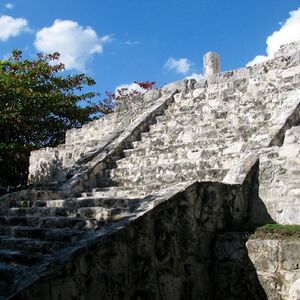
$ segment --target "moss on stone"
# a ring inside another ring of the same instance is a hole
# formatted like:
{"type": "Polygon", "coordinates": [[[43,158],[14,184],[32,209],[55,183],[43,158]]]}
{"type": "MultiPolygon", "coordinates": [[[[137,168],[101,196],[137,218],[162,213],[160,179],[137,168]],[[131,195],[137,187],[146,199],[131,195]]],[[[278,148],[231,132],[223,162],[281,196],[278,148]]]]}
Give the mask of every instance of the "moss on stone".
{"type": "Polygon", "coordinates": [[[275,239],[279,238],[281,239],[296,240],[300,240],[300,225],[291,224],[285,225],[274,223],[276,224],[267,224],[257,228],[254,234],[250,237],[251,239],[258,238],[271,239],[275,239]]]}

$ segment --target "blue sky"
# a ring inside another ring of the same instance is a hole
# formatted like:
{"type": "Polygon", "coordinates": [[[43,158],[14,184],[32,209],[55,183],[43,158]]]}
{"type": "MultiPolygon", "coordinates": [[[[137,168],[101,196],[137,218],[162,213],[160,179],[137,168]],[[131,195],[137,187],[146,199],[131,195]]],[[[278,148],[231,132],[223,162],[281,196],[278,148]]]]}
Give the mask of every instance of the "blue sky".
{"type": "Polygon", "coordinates": [[[202,73],[202,56],[208,51],[217,51],[221,56],[222,71],[244,66],[258,55],[265,55],[256,59],[257,63],[273,55],[280,43],[300,39],[300,0],[290,0],[148,0],[90,0],[86,1],[72,0],[53,0],[49,1],[33,0],[14,0],[4,1],[0,0],[0,57],[5,57],[14,47],[23,50],[25,56],[32,57],[36,53],[41,51],[48,52],[56,50],[61,51],[69,72],[79,72],[83,71],[95,79],[97,83],[96,90],[102,93],[108,90],[113,91],[118,86],[136,81],[156,81],[158,86],[189,76],[194,73],[198,74],[202,73]],[[266,44],[268,38],[268,54],[266,44]]]}

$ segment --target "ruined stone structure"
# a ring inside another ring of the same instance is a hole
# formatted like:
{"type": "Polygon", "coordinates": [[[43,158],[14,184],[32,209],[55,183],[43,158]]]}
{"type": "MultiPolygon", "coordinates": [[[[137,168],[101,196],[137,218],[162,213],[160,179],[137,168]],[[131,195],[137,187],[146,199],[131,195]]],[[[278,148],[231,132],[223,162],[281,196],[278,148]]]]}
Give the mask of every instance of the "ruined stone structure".
{"type": "Polygon", "coordinates": [[[3,299],[205,299],[300,299],[300,241],[251,237],[244,233],[253,231],[256,226],[272,222],[287,224],[300,224],[300,50],[300,42],[282,46],[274,58],[259,65],[221,73],[218,54],[211,52],[204,57],[204,78],[200,80],[182,80],[148,92],[129,101],[119,103],[115,113],[66,133],[65,144],[32,152],[30,160],[29,189],[5,195],[0,202],[0,293],[3,299]]]}

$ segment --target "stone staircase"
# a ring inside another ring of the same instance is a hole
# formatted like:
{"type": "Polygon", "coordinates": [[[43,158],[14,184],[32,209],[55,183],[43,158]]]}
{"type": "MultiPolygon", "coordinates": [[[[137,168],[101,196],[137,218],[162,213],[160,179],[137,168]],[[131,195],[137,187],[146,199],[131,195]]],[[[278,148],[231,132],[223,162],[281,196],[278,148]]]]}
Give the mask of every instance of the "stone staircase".
{"type": "MultiPolygon", "coordinates": [[[[172,206],[173,200],[178,202],[179,214],[190,204],[202,200],[200,206],[208,206],[207,210],[196,215],[195,208],[191,214],[204,229],[212,235],[234,220],[238,223],[246,217],[247,200],[242,195],[250,182],[226,186],[220,184],[235,165],[240,163],[247,154],[256,153],[271,146],[281,146],[285,131],[292,126],[300,124],[300,43],[299,49],[290,55],[280,56],[263,64],[248,68],[211,75],[200,81],[185,80],[165,86],[160,91],[153,91],[119,109],[116,114],[66,133],[66,144],[33,152],[31,158],[30,181],[36,188],[7,195],[0,200],[0,299],[27,299],[19,295],[31,295],[29,299],[44,299],[77,298],[69,293],[64,296],[63,285],[46,291],[36,286],[41,282],[45,283],[44,276],[52,276],[73,263],[77,265],[84,253],[90,254],[105,249],[105,243],[120,237],[120,248],[131,245],[121,233],[127,230],[132,237],[136,234],[130,228],[136,228],[138,222],[148,222],[155,228],[136,235],[147,235],[156,230],[150,216],[156,216],[156,207],[172,206]],[[182,192],[189,190],[194,182],[202,182],[205,190],[188,201],[181,201],[182,192]],[[54,183],[56,189],[46,190],[50,183],[54,183]],[[57,289],[61,296],[53,296],[57,289]],[[207,211],[213,211],[206,216],[207,211]]],[[[247,167],[245,175],[249,174],[253,164],[247,167]]],[[[145,250],[142,239],[139,245],[145,250]]],[[[138,275],[145,271],[139,268],[138,275]]],[[[70,274],[62,277],[72,278],[70,274]]],[[[114,298],[123,299],[120,295],[114,298]]]]}
{"type": "MultiPolygon", "coordinates": [[[[228,171],[241,156],[254,151],[263,147],[267,147],[272,138],[273,122],[280,113],[283,104],[289,96],[290,92],[282,92],[265,90],[265,85],[260,86],[256,84],[252,85],[250,78],[248,87],[242,93],[233,86],[238,85],[237,81],[228,82],[226,88],[221,89],[219,83],[213,84],[206,88],[196,88],[188,93],[175,95],[175,102],[169,106],[164,115],[157,118],[157,123],[150,126],[149,132],[141,133],[141,141],[133,142],[133,149],[124,150],[125,158],[117,161],[117,167],[111,170],[106,170],[106,174],[111,180],[110,184],[132,188],[152,185],[158,188],[183,181],[222,181],[228,171]],[[243,106],[245,97],[247,97],[249,104],[243,106]]],[[[282,90],[288,89],[291,83],[278,75],[275,80],[284,82],[280,85],[282,90]]],[[[293,84],[293,89],[299,92],[300,82],[293,84]]],[[[263,78],[257,77],[257,82],[263,82],[263,78]]],[[[295,75],[300,75],[299,67],[295,75]]]]}
{"type": "MultiPolygon", "coordinates": [[[[120,134],[126,130],[133,120],[144,113],[147,116],[149,108],[154,107],[155,112],[155,102],[160,96],[160,90],[151,90],[144,97],[145,102],[143,103],[138,95],[131,103],[122,103],[123,106],[119,105],[114,114],[108,115],[99,119],[84,125],[80,128],[75,128],[67,131],[65,137],[65,143],[53,148],[44,148],[32,152],[30,157],[29,178],[29,183],[35,186],[39,185],[43,187],[47,185],[57,185],[65,182],[73,171],[74,167],[83,165],[87,161],[92,160],[92,157],[120,136],[120,134]]],[[[168,100],[161,96],[163,104],[168,100]]],[[[167,93],[166,98],[171,97],[167,93]]],[[[148,126],[146,120],[143,121],[148,126]]]]}
{"type": "Polygon", "coordinates": [[[38,168],[39,172],[39,178],[35,177],[35,183],[45,184],[46,181],[58,181],[62,179],[67,171],[69,169],[75,164],[77,160],[97,147],[99,141],[106,137],[108,132],[111,132],[117,119],[117,116],[110,115],[105,118],[101,118],[82,126],[82,128],[75,128],[66,132],[65,143],[55,148],[47,148],[32,152],[30,159],[30,173],[34,173],[38,168]],[[60,171],[60,176],[57,175],[60,171]]]}
{"type": "Polygon", "coordinates": [[[26,276],[26,272],[30,272],[30,267],[53,260],[56,253],[80,239],[84,238],[86,233],[127,219],[138,207],[141,199],[129,192],[118,189],[117,191],[114,187],[82,193],[79,197],[73,198],[38,200],[28,196],[28,199],[14,199],[9,201],[9,206],[0,210],[0,295],[4,297],[11,294],[11,286],[20,278],[26,276]]]}

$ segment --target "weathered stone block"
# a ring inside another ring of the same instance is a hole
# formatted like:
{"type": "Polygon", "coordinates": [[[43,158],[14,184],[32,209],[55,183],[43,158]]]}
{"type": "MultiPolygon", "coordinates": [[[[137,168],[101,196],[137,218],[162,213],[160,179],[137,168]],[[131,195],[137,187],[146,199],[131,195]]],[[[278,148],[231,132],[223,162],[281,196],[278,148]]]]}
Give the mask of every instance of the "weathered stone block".
{"type": "Polygon", "coordinates": [[[273,147],[260,156],[259,191],[259,195],[266,207],[272,219],[277,222],[283,224],[300,224],[300,194],[297,192],[299,184],[299,176],[298,171],[300,168],[300,163],[299,154],[300,150],[299,146],[300,136],[300,125],[287,130],[285,135],[283,147],[273,147]]]}
{"type": "Polygon", "coordinates": [[[209,52],[204,56],[203,61],[203,68],[204,77],[207,77],[220,73],[220,58],[218,54],[214,52],[209,52]]]}
{"type": "Polygon", "coordinates": [[[247,247],[250,258],[256,270],[264,272],[274,273],[278,270],[279,266],[279,240],[263,240],[257,239],[255,240],[249,240],[247,243],[247,247]]]}
{"type": "Polygon", "coordinates": [[[268,298],[266,299],[271,300],[283,300],[281,292],[283,283],[281,281],[277,276],[267,275],[258,275],[259,280],[263,288],[266,293],[268,298]]]}
{"type": "Polygon", "coordinates": [[[298,242],[283,242],[281,246],[281,253],[280,258],[281,268],[284,270],[291,271],[296,270],[300,270],[300,243],[298,242]]]}

